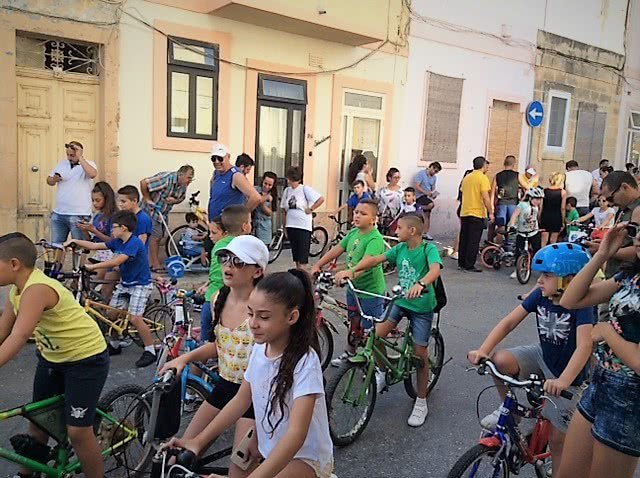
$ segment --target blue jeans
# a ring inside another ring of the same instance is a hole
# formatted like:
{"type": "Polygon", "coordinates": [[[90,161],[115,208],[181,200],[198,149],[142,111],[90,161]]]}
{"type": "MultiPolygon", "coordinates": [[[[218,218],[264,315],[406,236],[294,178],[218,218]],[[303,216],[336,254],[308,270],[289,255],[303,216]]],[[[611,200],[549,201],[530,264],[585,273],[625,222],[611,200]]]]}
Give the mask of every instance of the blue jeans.
{"type": "Polygon", "coordinates": [[[517,205],[498,205],[496,208],[495,218],[497,227],[499,225],[506,226],[517,207],[517,205]]]}
{"type": "Polygon", "coordinates": [[[51,218],[51,239],[53,243],[65,243],[70,232],[72,238],[80,240],[85,238],[83,231],[77,227],[77,223],[83,221],[89,222],[91,218],[90,216],[75,215],[61,215],[52,211],[51,218]]]}
{"type": "MultiPolygon", "coordinates": [[[[370,297],[368,298],[358,298],[361,307],[364,314],[367,315],[381,318],[384,312],[384,298],[370,297]]],[[[348,310],[348,318],[350,319],[357,317],[361,318],[361,326],[366,329],[371,327],[372,325],[371,321],[365,319],[360,316],[358,308],[356,303],[356,299],[351,291],[347,291],[346,299],[348,310]]]]}
{"type": "Polygon", "coordinates": [[[431,334],[433,316],[433,312],[423,312],[421,313],[409,310],[395,304],[392,304],[386,320],[390,321],[397,325],[401,321],[403,317],[407,317],[410,323],[410,329],[414,344],[420,346],[426,347],[428,345],[431,334]]]}
{"type": "Polygon", "coordinates": [[[209,341],[211,336],[212,328],[212,324],[211,305],[209,301],[205,301],[201,308],[200,321],[200,343],[203,344],[209,341]]]}

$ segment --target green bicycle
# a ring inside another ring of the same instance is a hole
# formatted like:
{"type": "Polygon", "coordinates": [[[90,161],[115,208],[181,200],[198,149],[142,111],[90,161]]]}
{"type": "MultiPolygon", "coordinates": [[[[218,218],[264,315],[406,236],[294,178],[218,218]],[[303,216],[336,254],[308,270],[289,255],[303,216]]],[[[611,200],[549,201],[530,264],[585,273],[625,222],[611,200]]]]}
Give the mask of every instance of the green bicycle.
{"type": "MultiPolygon", "coordinates": [[[[0,446],[0,457],[23,466],[37,473],[54,478],[65,478],[81,471],[81,465],[72,448],[67,435],[64,417],[64,395],[59,395],[51,398],[2,411],[0,411],[0,421],[18,417],[26,418],[47,434],[55,443],[53,447],[38,442],[26,434],[15,435],[9,439],[14,451],[0,446]]],[[[136,385],[125,385],[116,388],[102,398],[98,404],[94,428],[105,464],[105,472],[124,466],[131,471],[139,471],[150,460],[150,448],[144,445],[143,436],[150,409],[146,403],[138,398],[146,391],[143,387],[136,385]]]]}
{"type": "MultiPolygon", "coordinates": [[[[373,413],[378,392],[375,377],[376,363],[383,363],[386,369],[386,382],[389,387],[402,381],[407,394],[414,400],[417,396],[417,370],[425,365],[422,359],[413,353],[413,341],[408,326],[399,337],[377,338],[373,326],[364,332],[367,334],[365,343],[357,351],[355,355],[346,361],[328,383],[326,387],[326,395],[330,433],[333,443],[337,446],[345,446],[354,442],[365,429],[373,413]],[[384,352],[385,347],[389,354],[384,352]]],[[[374,324],[385,321],[394,301],[404,295],[401,286],[394,286],[391,298],[356,289],[351,281],[347,280],[347,285],[354,294],[360,315],[374,324]],[[357,294],[383,298],[390,303],[385,314],[381,319],[364,314],[357,294]]],[[[439,329],[440,313],[434,313],[431,335],[428,346],[430,372],[427,393],[427,397],[436,385],[444,364],[444,341],[439,329]]]]}

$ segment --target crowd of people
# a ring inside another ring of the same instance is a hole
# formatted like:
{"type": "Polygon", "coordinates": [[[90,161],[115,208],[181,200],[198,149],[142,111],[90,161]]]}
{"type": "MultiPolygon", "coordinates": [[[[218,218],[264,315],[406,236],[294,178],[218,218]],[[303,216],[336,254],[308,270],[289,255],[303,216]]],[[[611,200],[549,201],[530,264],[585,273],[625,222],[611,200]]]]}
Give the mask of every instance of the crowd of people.
{"type": "MultiPolygon", "coordinates": [[[[265,171],[257,188],[246,179],[255,162],[243,153],[232,166],[227,147],[217,143],[211,152],[212,168],[206,237],[193,233],[192,242],[210,241],[208,282],[200,288],[205,297],[201,318],[203,345],[163,366],[181,372],[190,362],[218,358],[220,383],[198,410],[183,436],[168,444],[201,453],[225,430],[235,424],[234,446],[255,427],[249,453],[253,463],[246,471],[232,462],[229,476],[330,478],[334,466],[319,354],[312,277],[344,254],[344,268],[335,275],[338,282],[349,279],[361,293],[347,292],[351,338],[372,327],[360,314],[357,301],[365,315],[383,316],[384,301],[365,294],[383,295],[387,287],[381,264],[395,263],[404,294],[375,329],[376,336],[388,336],[403,318],[408,318],[415,354],[426,362],[436,297],[434,285],[440,276],[443,263],[429,233],[431,216],[438,196],[436,175],[443,169],[436,161],[418,173],[411,185],[402,189],[400,170],[390,167],[384,187],[376,188],[372,164],[363,156],[354,157],[347,174],[353,191],[345,205],[352,226],[344,238],[307,271],[313,214],[324,202],[322,195],[304,183],[298,166],[286,171],[287,186],[278,201],[278,176],[265,171]],[[267,274],[274,215],[280,210],[296,267],[285,272],[267,274]],[[387,250],[381,232],[397,234],[398,244],[387,250]]],[[[504,169],[491,180],[487,177],[488,161],[479,155],[460,183],[458,266],[462,271],[480,271],[475,264],[483,231],[490,228],[490,240],[509,240],[509,230],[516,230],[516,248],[524,247],[518,238],[525,236],[535,252],[531,268],[541,275],[521,304],[502,319],[468,359],[475,364],[490,356],[504,374],[525,377],[534,372],[545,378],[545,392],[552,398],[542,412],[551,423],[550,445],[554,477],[597,476],[632,477],[640,454],[640,305],[640,190],[633,171],[612,171],[605,159],[594,172],[582,171],[576,161],[568,161],[565,173],[551,173],[546,189],[533,167],[518,175],[514,156],[505,157],[504,169]],[[499,344],[531,313],[536,314],[539,343],[495,351],[499,344]],[[587,246],[558,241],[578,223],[592,221],[596,224],[587,246]],[[573,400],[558,397],[565,390],[573,391],[573,400]],[[588,360],[596,344],[595,363],[588,360]]],[[[139,187],[126,184],[115,191],[107,182],[91,183],[98,173],[95,164],[83,158],[81,143],[67,143],[67,157],[54,168],[46,183],[56,187],[56,205],[52,213],[52,240],[96,251],[93,262],[85,266],[118,283],[109,293],[111,306],[128,310],[145,346],[137,367],[155,364],[157,351],[142,317],[153,273],[164,273],[158,254],[171,209],[185,199],[187,187],[194,179],[194,168],[188,165],[141,180],[139,187]]],[[[0,237],[0,285],[12,285],[0,322],[0,366],[15,357],[33,333],[39,351],[34,387],[34,401],[63,393],[68,434],[86,476],[100,478],[104,470],[92,427],[97,403],[108,374],[110,354],[118,353],[118,343],[106,343],[98,327],[66,288],[37,269],[34,242],[17,231],[0,237]]],[[[417,375],[417,397],[407,423],[414,428],[424,424],[428,414],[427,397],[429,367],[420,368],[417,375]]],[[[350,341],[332,364],[340,365],[353,354],[358,341],[350,341]]],[[[380,363],[374,374],[379,392],[387,389],[385,367],[380,363]]],[[[496,428],[499,410],[482,419],[484,429],[496,428]]],[[[28,433],[40,442],[47,439],[34,424],[28,433]]],[[[199,217],[186,215],[187,222],[195,225],[199,217]]],[[[32,476],[25,467],[19,476],[32,476]]]]}

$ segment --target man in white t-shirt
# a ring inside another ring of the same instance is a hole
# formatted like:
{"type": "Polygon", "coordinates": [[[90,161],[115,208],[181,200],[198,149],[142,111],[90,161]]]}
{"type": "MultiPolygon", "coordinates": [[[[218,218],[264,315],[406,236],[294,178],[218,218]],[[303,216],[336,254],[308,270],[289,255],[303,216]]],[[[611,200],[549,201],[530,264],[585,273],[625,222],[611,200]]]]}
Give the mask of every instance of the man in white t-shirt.
{"type": "Polygon", "coordinates": [[[84,158],[82,144],[77,141],[72,141],[66,144],[66,159],[61,160],[54,168],[46,180],[48,186],[57,186],[55,204],[51,216],[51,238],[53,243],[65,243],[70,232],[73,239],[84,239],[83,231],[76,225],[80,222],[90,222],[91,216],[92,200],[91,202],[92,179],[97,176],[97,169],[95,163],[84,158]]]}
{"type": "Polygon", "coordinates": [[[565,189],[567,193],[567,197],[575,197],[577,202],[577,209],[580,216],[584,216],[590,212],[590,202],[591,194],[597,195],[599,192],[599,187],[595,179],[589,171],[579,169],[578,161],[571,160],[566,163],[566,168],[565,189]]]}
{"type": "Polygon", "coordinates": [[[591,173],[593,177],[598,185],[598,187],[601,187],[602,181],[603,179],[601,175],[601,169],[604,167],[608,167],[610,162],[606,159],[602,159],[599,163],[599,167],[592,171],[591,173]]]}

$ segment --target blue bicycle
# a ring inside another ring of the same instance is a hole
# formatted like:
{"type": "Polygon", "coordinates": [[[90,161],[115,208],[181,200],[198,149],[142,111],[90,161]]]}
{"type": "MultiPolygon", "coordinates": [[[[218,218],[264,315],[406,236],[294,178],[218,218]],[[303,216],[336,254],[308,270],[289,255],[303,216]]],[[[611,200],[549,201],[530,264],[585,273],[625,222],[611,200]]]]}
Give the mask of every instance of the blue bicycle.
{"type": "MultiPolygon", "coordinates": [[[[545,382],[533,373],[528,380],[518,380],[506,375],[501,374],[491,360],[485,360],[476,368],[478,375],[492,375],[502,382],[508,388],[503,404],[499,407],[500,415],[495,431],[483,430],[479,443],[467,451],[455,464],[446,478],[508,478],[511,474],[518,475],[522,467],[528,464],[533,465],[537,478],[550,478],[550,455],[548,443],[551,425],[541,414],[544,400],[551,400],[544,395],[543,386],[545,382]],[[526,435],[521,432],[517,421],[514,417],[535,418],[536,422],[533,433],[526,435]],[[519,403],[513,388],[525,389],[531,408],[519,403]]],[[[560,396],[569,400],[574,396],[571,392],[563,391],[560,396]]]]}

